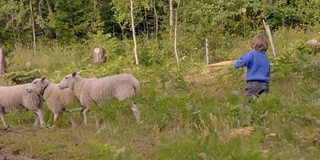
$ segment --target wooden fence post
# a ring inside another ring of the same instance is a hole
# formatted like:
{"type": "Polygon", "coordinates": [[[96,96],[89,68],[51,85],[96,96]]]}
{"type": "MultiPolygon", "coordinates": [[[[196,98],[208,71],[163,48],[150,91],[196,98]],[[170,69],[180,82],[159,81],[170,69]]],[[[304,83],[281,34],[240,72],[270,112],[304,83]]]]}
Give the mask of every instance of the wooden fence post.
{"type": "Polygon", "coordinates": [[[96,64],[100,64],[104,63],[106,59],[105,58],[105,50],[102,48],[95,48],[94,51],[93,58],[94,62],[92,63],[96,64]]]}
{"type": "Polygon", "coordinates": [[[4,75],[6,72],[7,71],[6,66],[5,56],[4,49],[0,48],[0,76],[4,75]]]}

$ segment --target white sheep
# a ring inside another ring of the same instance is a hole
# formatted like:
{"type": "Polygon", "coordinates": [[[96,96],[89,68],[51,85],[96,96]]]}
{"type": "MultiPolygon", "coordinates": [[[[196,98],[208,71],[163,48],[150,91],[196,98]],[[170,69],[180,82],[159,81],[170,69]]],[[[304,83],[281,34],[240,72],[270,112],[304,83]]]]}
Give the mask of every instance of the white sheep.
{"type": "Polygon", "coordinates": [[[41,77],[43,78],[38,78],[34,80],[33,81],[29,87],[27,87],[27,91],[30,92],[35,92],[42,93],[43,97],[44,100],[48,108],[53,112],[54,116],[54,122],[53,126],[54,128],[56,122],[58,119],[60,113],[64,110],[66,106],[79,102],[77,98],[74,94],[72,90],[68,89],[63,90],[59,89],[58,84],[55,84],[50,82],[45,78],[47,77],[41,77]]]}
{"type": "MultiPolygon", "coordinates": [[[[80,102],[85,109],[83,110],[84,124],[87,125],[87,114],[89,110],[92,105],[100,105],[104,101],[113,98],[117,99],[121,101],[136,95],[138,90],[140,90],[140,85],[138,80],[133,76],[129,74],[120,74],[112,76],[108,76],[103,78],[84,78],[79,75],[79,72],[75,72],[70,74],[63,78],[59,85],[60,89],[70,88],[78,98],[80,102]]],[[[140,114],[137,106],[133,103],[131,108],[137,121],[140,121],[140,114]]]]}
{"type": "Polygon", "coordinates": [[[5,129],[9,128],[5,118],[5,110],[11,110],[15,108],[19,109],[26,108],[34,112],[35,117],[35,121],[34,125],[37,126],[39,123],[39,119],[40,121],[41,126],[45,126],[45,124],[42,109],[43,99],[40,92],[36,92],[28,93],[25,88],[32,84],[28,83],[26,84],[19,85],[13,86],[1,86],[0,89],[0,117],[3,123],[5,129]]]}

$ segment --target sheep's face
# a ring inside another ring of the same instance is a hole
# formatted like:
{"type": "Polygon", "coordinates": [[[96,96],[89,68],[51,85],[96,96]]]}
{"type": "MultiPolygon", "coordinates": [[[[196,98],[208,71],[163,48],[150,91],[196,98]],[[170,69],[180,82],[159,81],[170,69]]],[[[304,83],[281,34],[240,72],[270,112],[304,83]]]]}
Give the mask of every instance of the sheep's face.
{"type": "Polygon", "coordinates": [[[58,86],[60,89],[71,88],[72,90],[73,83],[74,85],[75,77],[79,74],[76,72],[72,73],[74,74],[70,74],[66,76],[62,80],[58,86]]]}
{"type": "Polygon", "coordinates": [[[45,79],[47,78],[43,77],[42,78],[38,78],[32,81],[28,87],[26,88],[27,92],[35,92],[39,94],[43,94],[47,86],[49,85],[49,81],[45,79]]]}

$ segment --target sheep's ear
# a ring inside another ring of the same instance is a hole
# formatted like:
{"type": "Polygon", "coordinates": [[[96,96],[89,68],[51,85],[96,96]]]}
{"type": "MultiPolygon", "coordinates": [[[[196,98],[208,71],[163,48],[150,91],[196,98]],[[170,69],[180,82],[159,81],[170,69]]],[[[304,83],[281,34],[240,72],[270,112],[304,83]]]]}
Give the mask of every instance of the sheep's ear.
{"type": "Polygon", "coordinates": [[[72,75],[73,77],[80,74],[82,71],[81,69],[80,71],[76,71],[72,73],[72,75]]]}
{"type": "Polygon", "coordinates": [[[46,78],[44,75],[41,79],[41,81],[44,81],[46,78]]]}
{"type": "Polygon", "coordinates": [[[73,77],[77,75],[78,75],[78,71],[77,73],[76,71],[72,73],[72,75],[73,77]]]}

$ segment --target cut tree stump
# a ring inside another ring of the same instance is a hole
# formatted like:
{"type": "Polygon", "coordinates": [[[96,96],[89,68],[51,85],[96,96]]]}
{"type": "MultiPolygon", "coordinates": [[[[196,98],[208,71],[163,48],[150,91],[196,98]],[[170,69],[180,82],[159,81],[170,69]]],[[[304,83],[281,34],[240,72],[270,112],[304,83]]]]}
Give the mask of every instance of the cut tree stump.
{"type": "Polygon", "coordinates": [[[94,62],[92,63],[97,64],[101,64],[105,62],[106,61],[105,54],[105,50],[102,48],[96,48],[94,49],[93,60],[94,62]]]}

